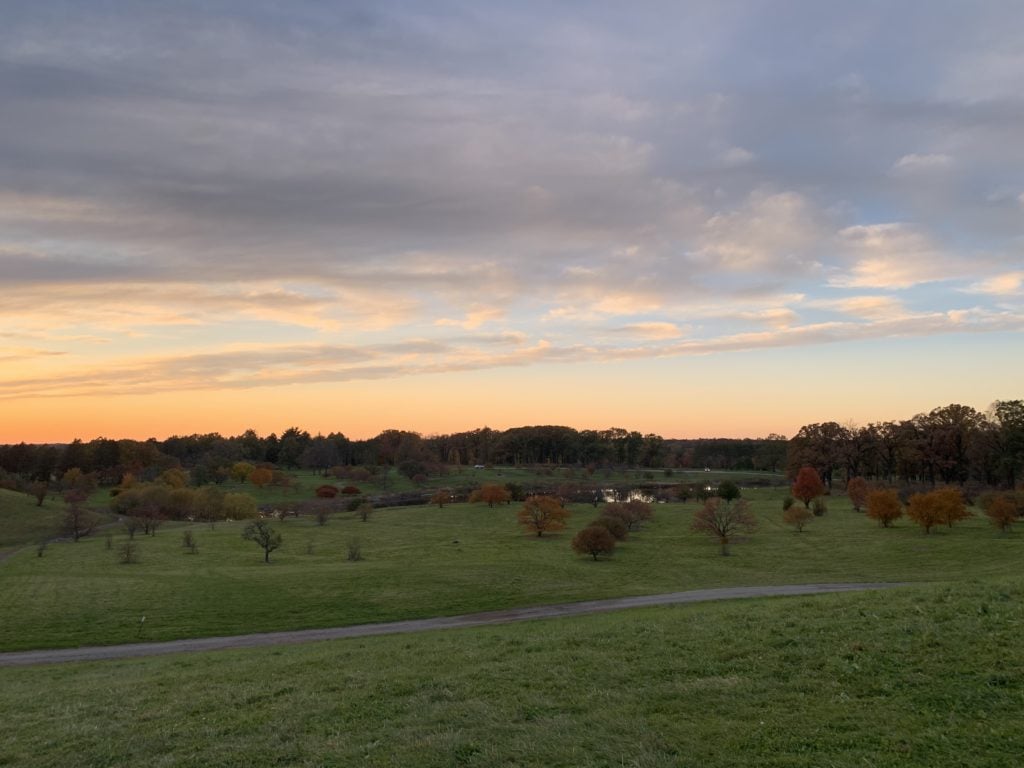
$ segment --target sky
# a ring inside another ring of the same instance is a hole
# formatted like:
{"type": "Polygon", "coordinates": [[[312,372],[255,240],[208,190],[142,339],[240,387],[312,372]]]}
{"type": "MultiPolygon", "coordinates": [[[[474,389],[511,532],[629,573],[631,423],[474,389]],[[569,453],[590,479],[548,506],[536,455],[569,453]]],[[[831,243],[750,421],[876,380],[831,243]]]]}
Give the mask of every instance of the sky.
{"type": "Polygon", "coordinates": [[[0,442],[159,437],[198,432],[280,432],[290,426],[364,439],[390,427],[432,433],[550,423],[599,429],[615,426],[673,437],[791,435],[804,423],[898,420],[954,402],[979,408],[1024,395],[1024,3],[992,0],[825,3],[812,0],[653,2],[409,2],[0,0],[0,442]]]}

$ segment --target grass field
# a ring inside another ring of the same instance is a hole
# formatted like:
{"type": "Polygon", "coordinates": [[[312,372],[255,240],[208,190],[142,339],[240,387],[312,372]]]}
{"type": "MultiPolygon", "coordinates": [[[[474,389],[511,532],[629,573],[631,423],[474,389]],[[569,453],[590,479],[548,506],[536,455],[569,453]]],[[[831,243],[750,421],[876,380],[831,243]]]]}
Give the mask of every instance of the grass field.
{"type": "Polygon", "coordinates": [[[67,506],[57,498],[51,495],[46,498],[42,506],[37,506],[35,498],[23,493],[0,489],[0,551],[8,550],[50,539],[60,534],[67,506]]]}
{"type": "Polygon", "coordinates": [[[1019,580],[901,588],[887,592],[690,605],[486,628],[330,642],[302,646],[0,671],[0,703],[5,713],[0,765],[35,766],[510,766],[525,767],[585,766],[814,768],[828,766],[1009,768],[1024,754],[1024,668],[1018,651],[1024,619],[1024,583],[1019,580]]]}
{"type": "Polygon", "coordinates": [[[905,522],[887,531],[849,509],[845,500],[833,498],[829,514],[815,521],[799,535],[781,524],[781,490],[747,492],[762,521],[761,530],[734,546],[734,556],[723,559],[712,541],[688,530],[695,503],[657,505],[655,522],[625,542],[611,560],[597,563],[573,555],[568,546],[573,532],[596,515],[590,506],[575,506],[570,531],[541,539],[524,535],[515,524],[516,505],[497,507],[461,504],[440,509],[423,507],[378,510],[366,524],[344,514],[321,528],[307,518],[274,524],[284,535],[284,545],[265,566],[260,549],[240,537],[242,523],[193,526],[200,553],[188,555],[181,546],[182,525],[167,525],[154,537],[139,539],[139,563],[124,566],[117,562],[118,535],[109,551],[102,537],[52,545],[42,559],[28,548],[0,563],[0,650],[10,650],[136,641],[141,616],[146,615],[144,641],[364,623],[606,597],[666,592],[699,587],[844,581],[937,581],[1000,577],[1017,571],[1024,551],[1024,537],[999,535],[980,517],[926,536],[905,522]],[[346,562],[346,545],[355,536],[361,540],[365,561],[346,562]]]}

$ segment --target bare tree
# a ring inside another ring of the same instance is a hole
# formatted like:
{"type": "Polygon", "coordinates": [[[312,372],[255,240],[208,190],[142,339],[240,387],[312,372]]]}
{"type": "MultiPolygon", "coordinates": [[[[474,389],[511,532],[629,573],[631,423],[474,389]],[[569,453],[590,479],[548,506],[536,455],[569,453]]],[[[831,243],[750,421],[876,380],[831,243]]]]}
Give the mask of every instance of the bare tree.
{"type": "Polygon", "coordinates": [[[282,540],[281,535],[275,531],[266,521],[261,519],[250,522],[243,531],[242,536],[244,539],[254,541],[264,550],[265,556],[265,563],[269,563],[270,553],[280,547],[282,540]]]}
{"type": "Polygon", "coordinates": [[[705,501],[703,508],[696,513],[692,525],[692,530],[714,536],[719,540],[722,556],[729,555],[729,545],[732,537],[739,533],[748,533],[756,530],[757,521],[749,509],[749,502],[741,499],[732,504],[728,504],[718,497],[711,497],[705,501]]]}

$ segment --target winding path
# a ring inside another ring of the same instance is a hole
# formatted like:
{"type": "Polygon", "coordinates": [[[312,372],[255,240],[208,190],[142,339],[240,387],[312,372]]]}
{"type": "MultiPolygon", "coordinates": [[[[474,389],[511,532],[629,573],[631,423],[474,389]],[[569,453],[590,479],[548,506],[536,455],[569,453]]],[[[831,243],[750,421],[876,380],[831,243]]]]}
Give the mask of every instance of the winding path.
{"type": "Polygon", "coordinates": [[[483,626],[538,619],[566,617],[640,607],[680,604],[731,599],[807,595],[884,589],[907,585],[903,583],[833,583],[793,585],[715,588],[651,595],[597,600],[412,620],[328,628],[177,640],[161,642],[0,653],[0,667],[8,667],[58,663],[122,659],[166,654],[261,647],[380,635],[483,626]]]}

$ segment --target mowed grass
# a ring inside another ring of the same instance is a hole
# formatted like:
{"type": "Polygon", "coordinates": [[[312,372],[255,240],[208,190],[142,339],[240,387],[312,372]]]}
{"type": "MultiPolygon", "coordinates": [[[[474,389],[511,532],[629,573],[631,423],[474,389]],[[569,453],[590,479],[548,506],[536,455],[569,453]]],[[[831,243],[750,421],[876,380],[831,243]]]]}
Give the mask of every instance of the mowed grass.
{"type": "Polygon", "coordinates": [[[63,501],[53,495],[48,496],[41,506],[37,506],[35,498],[23,493],[0,489],[0,551],[10,550],[29,544],[47,540],[60,534],[67,507],[63,501]]]}
{"type": "Polygon", "coordinates": [[[329,642],[299,646],[0,671],[0,702],[5,713],[0,765],[35,766],[487,766],[537,767],[586,766],[815,768],[829,766],[1005,768],[1018,765],[1024,750],[1024,667],[1019,650],[1024,617],[1024,583],[1020,580],[908,587],[883,592],[709,603],[473,629],[329,642]]]}
{"type": "Polygon", "coordinates": [[[980,517],[926,536],[906,522],[888,531],[852,511],[844,500],[832,499],[830,512],[798,535],[781,523],[781,491],[747,491],[762,522],[759,532],[734,545],[732,557],[721,557],[713,540],[688,530],[697,503],[656,505],[655,521],[621,545],[612,560],[597,562],[575,556],[568,546],[574,531],[595,517],[594,508],[576,505],[569,531],[541,538],[522,534],[515,521],[516,506],[459,505],[378,510],[366,524],[343,514],[321,528],[307,518],[272,524],[284,535],[284,545],[266,566],[259,547],[241,538],[242,523],[191,526],[200,548],[196,555],[181,548],[182,525],[166,525],[153,537],[137,537],[139,563],[126,565],[118,563],[119,534],[108,551],[103,537],[52,545],[41,559],[27,548],[0,563],[0,650],[12,650],[167,639],[354,624],[716,586],[852,581],[932,581],[1001,576],[1018,571],[1024,546],[1021,535],[999,535],[980,517]],[[360,538],[364,561],[346,561],[347,542],[360,538]]]}

